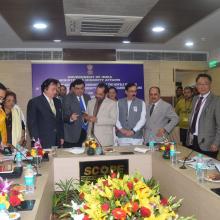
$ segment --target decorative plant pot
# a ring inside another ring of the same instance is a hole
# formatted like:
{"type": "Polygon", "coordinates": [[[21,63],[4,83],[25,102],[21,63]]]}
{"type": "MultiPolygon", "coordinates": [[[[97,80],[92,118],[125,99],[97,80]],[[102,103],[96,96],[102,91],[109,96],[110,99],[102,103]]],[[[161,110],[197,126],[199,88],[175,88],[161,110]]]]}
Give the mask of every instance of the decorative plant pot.
{"type": "Polygon", "coordinates": [[[100,147],[96,147],[95,151],[96,155],[102,155],[103,153],[102,147],[98,146],[100,147]]]}
{"type": "Polygon", "coordinates": [[[91,156],[95,154],[95,149],[90,147],[88,147],[87,154],[87,155],[91,156]]]}
{"type": "Polygon", "coordinates": [[[170,151],[164,151],[163,156],[164,159],[170,159],[170,151]]]}

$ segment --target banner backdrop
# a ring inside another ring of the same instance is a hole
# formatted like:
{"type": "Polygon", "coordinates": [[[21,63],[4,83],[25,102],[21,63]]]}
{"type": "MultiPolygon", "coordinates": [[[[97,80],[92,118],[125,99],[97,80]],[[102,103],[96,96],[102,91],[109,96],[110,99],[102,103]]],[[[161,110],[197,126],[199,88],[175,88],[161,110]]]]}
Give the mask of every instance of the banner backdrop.
{"type": "Polygon", "coordinates": [[[144,100],[144,81],[143,64],[32,64],[32,81],[33,97],[41,94],[41,90],[40,87],[43,81],[48,78],[55,78],[57,79],[69,89],[69,84],[77,78],[80,78],[84,80],[86,85],[86,92],[92,97],[94,97],[94,92],[96,87],[99,82],[103,81],[110,86],[115,86],[118,90],[118,98],[124,97],[124,88],[127,83],[132,82],[137,83],[138,87],[138,97],[144,100]]]}

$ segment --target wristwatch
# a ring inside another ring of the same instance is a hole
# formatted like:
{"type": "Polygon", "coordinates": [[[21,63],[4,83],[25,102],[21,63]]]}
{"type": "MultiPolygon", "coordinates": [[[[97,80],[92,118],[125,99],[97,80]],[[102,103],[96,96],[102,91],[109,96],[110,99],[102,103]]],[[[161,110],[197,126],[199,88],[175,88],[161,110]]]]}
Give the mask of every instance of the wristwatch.
{"type": "Polygon", "coordinates": [[[135,133],[134,129],[132,129],[130,130],[134,132],[135,135],[136,131],[135,133]]]}

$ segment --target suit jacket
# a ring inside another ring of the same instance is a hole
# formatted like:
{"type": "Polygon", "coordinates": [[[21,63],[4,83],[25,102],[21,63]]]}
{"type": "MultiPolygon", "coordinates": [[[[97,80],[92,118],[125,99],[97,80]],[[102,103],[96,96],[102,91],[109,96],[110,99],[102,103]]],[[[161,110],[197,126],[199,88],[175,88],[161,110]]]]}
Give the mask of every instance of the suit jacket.
{"type": "Polygon", "coordinates": [[[39,138],[41,142],[43,148],[49,148],[52,146],[59,146],[60,144],[60,139],[64,137],[63,130],[63,124],[62,109],[60,100],[56,98],[53,99],[56,110],[56,116],[54,115],[46,98],[44,95],[42,95],[32,99],[28,102],[27,111],[27,125],[31,138],[33,138],[36,140],[39,138]]]}
{"type": "MultiPolygon", "coordinates": [[[[64,125],[64,139],[66,142],[73,143],[77,143],[79,140],[81,132],[83,120],[82,117],[82,113],[80,108],[80,104],[76,95],[70,93],[64,97],[62,105],[63,109],[64,125]],[[78,119],[76,121],[72,122],[71,123],[70,118],[73,113],[75,113],[79,115],[78,119]]],[[[87,106],[89,99],[90,101],[90,96],[86,94],[84,94],[83,97],[84,97],[85,105],[87,106]]]]}
{"type": "MultiPolygon", "coordinates": [[[[179,118],[175,112],[172,106],[168,103],[160,99],[156,106],[155,105],[154,110],[151,116],[150,115],[150,110],[152,105],[148,104],[147,103],[146,112],[146,121],[145,134],[145,138],[148,143],[149,139],[149,134],[154,135],[154,138],[156,138],[156,135],[158,131],[160,128],[164,128],[168,134],[169,133],[170,133],[178,123],[179,122],[179,118]]],[[[160,138],[155,139],[158,141],[162,141],[162,139],[160,138]]]]}
{"type": "MultiPolygon", "coordinates": [[[[216,146],[220,147],[220,98],[211,93],[210,93],[207,98],[206,102],[202,110],[202,112],[199,119],[198,130],[198,143],[201,149],[205,151],[210,151],[210,146],[213,144],[218,145],[216,146]]],[[[190,116],[190,125],[191,125],[193,117],[194,110],[199,96],[195,96],[193,100],[192,107],[192,112],[190,116]]],[[[190,136],[188,131],[187,143],[188,145],[192,144],[190,142],[190,136]]]]}
{"type": "MultiPolygon", "coordinates": [[[[114,101],[108,98],[105,98],[102,103],[99,109],[99,111],[97,115],[97,121],[94,125],[94,133],[96,137],[103,147],[104,146],[110,146],[114,144],[114,140],[113,129],[115,126],[117,118],[117,102],[114,101]]],[[[92,116],[93,114],[94,109],[96,101],[95,97],[94,99],[93,99],[89,101],[87,111],[88,115],[92,116]]],[[[88,135],[91,135],[92,123],[89,123],[88,131],[88,135]]]]}

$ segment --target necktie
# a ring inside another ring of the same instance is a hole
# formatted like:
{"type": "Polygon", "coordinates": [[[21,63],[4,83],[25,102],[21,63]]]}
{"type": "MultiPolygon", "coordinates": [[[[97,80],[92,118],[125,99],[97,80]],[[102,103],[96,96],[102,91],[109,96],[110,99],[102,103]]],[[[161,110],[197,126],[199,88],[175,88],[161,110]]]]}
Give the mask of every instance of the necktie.
{"type": "MultiPolygon", "coordinates": [[[[81,113],[84,113],[86,111],[82,100],[82,98],[80,95],[79,100],[79,101],[81,113]]],[[[82,126],[81,124],[82,130],[83,128],[86,132],[87,131],[88,125],[88,124],[83,121],[82,122],[82,126]]]]}
{"type": "Polygon", "coordinates": [[[154,103],[151,107],[150,112],[150,117],[153,112],[155,105],[154,103]]]}
{"type": "Polygon", "coordinates": [[[193,119],[191,125],[190,132],[193,134],[194,133],[196,128],[196,124],[200,108],[202,104],[203,98],[205,98],[201,96],[199,99],[199,100],[196,105],[194,112],[193,119]]]}
{"type": "Polygon", "coordinates": [[[83,102],[81,95],[79,98],[80,106],[80,108],[81,112],[85,112],[85,108],[83,102]]]}
{"type": "Polygon", "coordinates": [[[50,99],[49,104],[52,111],[55,116],[56,116],[56,109],[54,103],[52,99],[50,99]]]}

